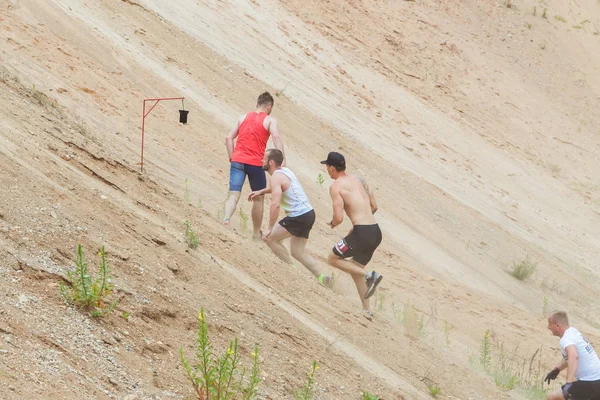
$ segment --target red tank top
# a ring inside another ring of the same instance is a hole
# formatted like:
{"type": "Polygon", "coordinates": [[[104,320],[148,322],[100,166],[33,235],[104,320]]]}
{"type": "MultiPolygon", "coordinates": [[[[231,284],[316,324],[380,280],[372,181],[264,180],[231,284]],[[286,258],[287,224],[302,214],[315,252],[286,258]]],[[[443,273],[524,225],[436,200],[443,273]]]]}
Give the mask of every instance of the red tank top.
{"type": "Polygon", "coordinates": [[[264,120],[268,115],[265,113],[249,112],[244,120],[239,127],[237,141],[232,156],[232,162],[236,162],[256,166],[262,166],[262,162],[268,140],[270,136],[270,132],[263,127],[264,120]]]}

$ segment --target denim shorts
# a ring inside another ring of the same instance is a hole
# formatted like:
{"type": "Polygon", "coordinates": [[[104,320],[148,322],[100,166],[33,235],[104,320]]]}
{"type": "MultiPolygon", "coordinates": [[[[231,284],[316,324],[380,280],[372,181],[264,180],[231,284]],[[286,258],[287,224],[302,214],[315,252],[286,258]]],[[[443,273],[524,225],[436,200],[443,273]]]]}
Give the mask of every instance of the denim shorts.
{"type": "Polygon", "coordinates": [[[255,166],[236,162],[232,162],[230,169],[230,176],[229,189],[230,191],[241,192],[247,174],[252,192],[266,188],[266,176],[264,171],[261,166],[255,166]]]}

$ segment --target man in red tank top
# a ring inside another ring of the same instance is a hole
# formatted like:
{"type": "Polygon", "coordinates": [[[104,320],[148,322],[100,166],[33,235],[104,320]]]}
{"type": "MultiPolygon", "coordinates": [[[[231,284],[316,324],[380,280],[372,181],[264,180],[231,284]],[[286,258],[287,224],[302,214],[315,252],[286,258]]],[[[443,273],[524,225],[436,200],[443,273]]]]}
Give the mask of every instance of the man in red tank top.
{"type": "MultiPolygon", "coordinates": [[[[269,92],[264,92],[258,98],[256,111],[242,115],[226,137],[226,145],[231,165],[230,170],[229,196],[225,204],[225,212],[223,223],[229,226],[229,221],[236,209],[241,193],[242,187],[247,175],[252,191],[256,191],[266,188],[266,179],[265,172],[262,168],[265,151],[269,137],[272,137],[275,148],[284,151],[283,144],[279,133],[276,119],[270,116],[274,103],[274,99],[269,92]]],[[[252,206],[253,238],[261,239],[260,230],[263,216],[264,200],[264,195],[254,197],[252,206]]]]}

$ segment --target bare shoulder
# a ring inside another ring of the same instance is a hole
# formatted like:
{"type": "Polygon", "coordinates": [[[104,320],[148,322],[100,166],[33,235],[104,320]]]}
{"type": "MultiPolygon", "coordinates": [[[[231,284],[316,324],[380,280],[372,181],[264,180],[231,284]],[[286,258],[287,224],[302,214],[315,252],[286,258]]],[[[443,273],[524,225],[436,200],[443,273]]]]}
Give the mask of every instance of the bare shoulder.
{"type": "Polygon", "coordinates": [[[363,187],[365,191],[369,194],[369,186],[364,178],[360,176],[355,176],[355,177],[360,183],[363,187]]]}
{"type": "Polygon", "coordinates": [[[329,189],[330,193],[334,193],[339,191],[341,186],[341,184],[340,179],[337,179],[331,184],[329,189]]]}

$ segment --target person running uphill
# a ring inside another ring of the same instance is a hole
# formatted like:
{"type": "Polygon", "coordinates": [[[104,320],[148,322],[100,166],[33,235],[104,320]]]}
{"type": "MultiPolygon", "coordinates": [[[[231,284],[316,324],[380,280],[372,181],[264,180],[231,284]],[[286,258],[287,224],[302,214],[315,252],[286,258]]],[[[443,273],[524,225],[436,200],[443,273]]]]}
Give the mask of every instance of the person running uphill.
{"type": "MultiPolygon", "coordinates": [[[[230,218],[236,210],[246,176],[248,176],[251,190],[256,191],[266,188],[266,177],[262,167],[262,162],[268,139],[272,135],[274,146],[284,154],[283,144],[278,129],[277,120],[270,115],[275,101],[269,92],[264,92],[258,98],[256,112],[250,112],[241,116],[226,138],[226,145],[231,165],[230,170],[229,196],[226,202],[223,223],[229,225],[230,218]]],[[[253,200],[252,215],[254,238],[260,238],[260,228],[263,216],[264,196],[255,196],[253,200]]]]}
{"type": "Polygon", "coordinates": [[[329,225],[334,228],[342,223],[345,212],[352,222],[353,227],[345,238],[341,239],[333,248],[328,258],[329,264],[341,270],[351,274],[357,288],[367,319],[373,318],[369,300],[382,279],[382,275],[374,271],[365,273],[365,267],[369,262],[382,239],[382,233],[374,218],[377,207],[374,194],[364,180],[346,173],[346,163],[343,155],[336,152],[330,152],[326,160],[320,163],[326,165],[328,174],[335,181],[329,189],[333,204],[333,217],[329,225]],[[352,261],[346,259],[352,257],[352,261]]]}
{"type": "Polygon", "coordinates": [[[292,264],[289,253],[280,241],[290,237],[290,245],[291,255],[306,267],[325,286],[331,287],[333,282],[331,276],[326,275],[318,268],[314,258],[305,252],[305,247],[315,220],[315,212],[295,174],[288,168],[282,167],[283,159],[283,153],[276,149],[268,149],[264,156],[263,163],[263,169],[271,175],[270,186],[271,187],[251,192],[247,200],[251,201],[258,196],[271,193],[271,207],[269,215],[269,228],[262,233],[262,238],[273,252],[284,262],[292,264]],[[286,216],[276,225],[280,207],[285,211],[286,216]]]}
{"type": "Polygon", "coordinates": [[[557,377],[562,370],[567,369],[566,383],[562,387],[549,393],[547,397],[548,400],[561,400],[565,399],[580,400],[600,400],[600,361],[592,346],[576,328],[570,327],[567,313],[560,311],[555,311],[548,316],[548,328],[554,336],[558,336],[563,358],[558,362],[551,372],[550,371],[544,379],[548,384],[557,377]]]}

